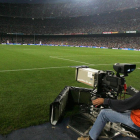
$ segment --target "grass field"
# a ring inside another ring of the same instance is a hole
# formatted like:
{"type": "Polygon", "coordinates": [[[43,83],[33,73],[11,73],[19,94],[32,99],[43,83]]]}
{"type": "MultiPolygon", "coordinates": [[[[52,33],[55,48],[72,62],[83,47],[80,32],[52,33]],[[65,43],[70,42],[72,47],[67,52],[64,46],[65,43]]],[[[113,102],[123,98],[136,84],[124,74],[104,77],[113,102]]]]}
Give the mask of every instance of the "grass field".
{"type": "Polygon", "coordinates": [[[140,66],[140,52],[134,51],[113,50],[107,49],[80,48],[68,47],[39,46],[28,46],[0,45],[0,134],[7,134],[14,130],[21,128],[44,123],[49,120],[49,108],[50,104],[56,97],[65,86],[70,86],[87,87],[85,84],[79,83],[75,81],[75,69],[68,66],[86,65],[92,68],[103,70],[113,70],[113,63],[134,63],[137,65],[137,69],[126,77],[126,82],[128,86],[131,85],[137,89],[140,89],[140,84],[139,86],[140,78],[140,69],[138,69],[140,66]]]}

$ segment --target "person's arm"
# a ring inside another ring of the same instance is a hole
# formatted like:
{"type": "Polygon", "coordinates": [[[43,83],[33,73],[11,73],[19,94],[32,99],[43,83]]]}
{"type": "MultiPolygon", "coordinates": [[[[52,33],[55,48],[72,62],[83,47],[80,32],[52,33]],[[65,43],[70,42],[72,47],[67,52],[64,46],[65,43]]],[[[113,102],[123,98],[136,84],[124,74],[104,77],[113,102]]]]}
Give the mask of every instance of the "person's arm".
{"type": "Polygon", "coordinates": [[[98,106],[104,104],[104,98],[98,98],[94,100],[92,100],[93,105],[98,106]]]}
{"type": "Polygon", "coordinates": [[[107,98],[103,99],[105,98],[98,98],[92,101],[93,105],[98,106],[104,104],[102,105],[107,105],[112,109],[119,112],[123,112],[127,110],[138,109],[140,109],[140,92],[138,92],[138,93],[131,97],[127,99],[123,100],[118,100],[107,98]]]}

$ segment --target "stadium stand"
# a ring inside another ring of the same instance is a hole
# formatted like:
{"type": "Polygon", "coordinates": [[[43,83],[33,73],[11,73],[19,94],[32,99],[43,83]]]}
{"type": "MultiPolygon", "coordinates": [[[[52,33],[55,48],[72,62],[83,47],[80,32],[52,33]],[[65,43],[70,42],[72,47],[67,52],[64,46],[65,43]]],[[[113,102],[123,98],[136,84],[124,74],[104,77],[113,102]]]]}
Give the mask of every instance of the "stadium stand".
{"type": "Polygon", "coordinates": [[[81,33],[96,34],[100,34],[103,32],[111,32],[109,31],[115,32],[119,32],[140,30],[140,23],[139,25],[140,20],[139,18],[140,8],[138,9],[132,9],[123,11],[119,11],[110,13],[100,14],[102,15],[85,16],[81,17],[65,18],[59,19],[60,18],[48,19],[39,19],[25,18],[5,17],[1,16],[0,19],[1,20],[0,25],[0,32],[5,33],[23,33],[27,35],[32,34],[68,34],[81,33]]]}
{"type": "Polygon", "coordinates": [[[0,30],[1,38],[0,43],[6,43],[8,39],[10,43],[20,43],[24,44],[33,43],[33,44],[38,43],[41,39],[42,43],[62,45],[63,44],[75,45],[79,46],[83,45],[88,46],[92,45],[101,46],[101,45],[111,47],[123,47],[127,44],[131,49],[132,45],[137,48],[139,47],[139,37],[135,38],[132,37],[128,39],[127,36],[125,39],[117,38],[98,38],[84,37],[92,34],[101,34],[104,32],[116,32],[123,33],[127,31],[140,31],[140,23],[139,25],[140,20],[139,16],[140,10],[140,1],[136,0],[119,0],[119,2],[114,0],[109,0],[105,2],[101,0],[96,0],[94,1],[88,0],[88,2],[81,1],[73,2],[75,1],[67,2],[56,3],[34,4],[23,4],[1,3],[0,6],[0,30]],[[62,37],[47,38],[46,35],[78,35],[81,34],[86,36],[79,38],[66,37],[62,37]],[[43,35],[39,38],[38,35],[43,35]],[[2,34],[8,34],[6,35],[2,34]]]}
{"type": "Polygon", "coordinates": [[[85,1],[81,0],[73,1],[72,0],[68,2],[62,2],[62,1],[55,3],[51,3],[48,1],[44,4],[14,4],[10,3],[8,4],[4,4],[4,3],[0,5],[0,15],[3,16],[9,16],[13,17],[13,16],[17,17],[28,18],[33,18],[60,17],[71,17],[84,16],[98,14],[108,12],[116,11],[140,7],[140,1],[138,0],[118,0],[120,1],[112,0],[103,1],[101,0],[93,0],[95,1],[89,0],[85,1]]]}

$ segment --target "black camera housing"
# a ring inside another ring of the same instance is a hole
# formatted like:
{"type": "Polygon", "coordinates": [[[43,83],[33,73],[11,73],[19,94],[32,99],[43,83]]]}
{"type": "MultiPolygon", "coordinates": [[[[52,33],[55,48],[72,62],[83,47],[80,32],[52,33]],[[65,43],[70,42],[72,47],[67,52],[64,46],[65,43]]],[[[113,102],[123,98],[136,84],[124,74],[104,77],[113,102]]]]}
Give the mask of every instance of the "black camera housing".
{"type": "Polygon", "coordinates": [[[133,72],[136,68],[136,64],[132,64],[122,63],[115,63],[113,66],[114,70],[117,72],[117,76],[119,76],[119,73],[124,74],[124,76],[128,76],[128,72],[129,73],[133,72]]]}

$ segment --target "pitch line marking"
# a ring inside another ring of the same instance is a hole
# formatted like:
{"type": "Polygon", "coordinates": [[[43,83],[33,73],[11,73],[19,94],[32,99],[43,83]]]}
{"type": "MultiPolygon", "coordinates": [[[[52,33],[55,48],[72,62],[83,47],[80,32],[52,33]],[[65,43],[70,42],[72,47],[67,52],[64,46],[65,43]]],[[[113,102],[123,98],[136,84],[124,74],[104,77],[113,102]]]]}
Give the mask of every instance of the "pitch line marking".
{"type": "Polygon", "coordinates": [[[48,69],[55,69],[59,68],[57,69],[62,68],[68,68],[70,66],[63,66],[61,67],[49,67],[41,68],[37,68],[25,69],[21,69],[7,70],[0,70],[0,72],[9,72],[22,71],[26,71],[37,70],[41,70],[45,69],[43,70],[48,69]]]}
{"type": "MultiPolygon", "coordinates": [[[[49,56],[52,58],[65,60],[70,61],[82,63],[89,65],[112,65],[110,64],[93,64],[80,61],[70,60],[72,59],[67,59],[55,56],[49,56]]],[[[140,62],[130,62],[133,63],[140,63],[140,62]]]]}
{"type": "Polygon", "coordinates": [[[87,56],[132,56],[136,57],[140,55],[72,55],[70,56],[49,56],[52,57],[62,57],[60,58],[65,57],[74,57],[87,56]]]}
{"type": "MultiPolygon", "coordinates": [[[[115,65],[113,64],[91,64],[88,66],[97,65],[115,65]]],[[[140,63],[140,62],[131,62],[130,64],[140,63]]],[[[140,69],[140,68],[136,68],[139,69],[140,69]]],[[[127,64],[129,64],[128,62],[127,64]]]]}
{"type": "MultiPolygon", "coordinates": [[[[53,69],[69,68],[72,66],[63,66],[61,67],[52,67],[38,68],[25,69],[21,69],[7,70],[0,70],[0,73],[5,72],[13,72],[22,71],[26,71],[39,70],[53,69]]],[[[94,66],[99,65],[114,65],[112,64],[89,64],[89,66],[93,66],[92,65],[94,66]]],[[[140,62],[133,62],[136,63],[140,63],[140,62]]],[[[136,68],[139,69],[140,69],[140,68],[136,68]]]]}
{"type": "MultiPolygon", "coordinates": [[[[39,70],[53,69],[55,69],[68,68],[72,66],[65,66],[61,67],[51,67],[43,68],[39,68],[25,69],[21,69],[7,70],[0,70],[0,73],[5,72],[13,72],[22,71],[26,71],[39,70]]],[[[91,64],[94,65],[113,65],[111,64],[91,64]]],[[[140,69],[140,68],[136,68],[139,69],[140,69]]]]}
{"type": "Polygon", "coordinates": [[[62,58],[53,56],[49,56],[52,58],[64,60],[69,61],[75,62],[82,63],[90,65],[90,63],[83,62],[81,61],[77,61],[69,59],[62,58]]]}

